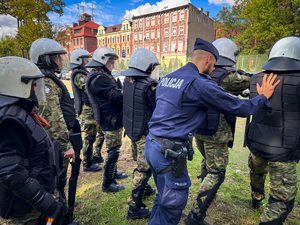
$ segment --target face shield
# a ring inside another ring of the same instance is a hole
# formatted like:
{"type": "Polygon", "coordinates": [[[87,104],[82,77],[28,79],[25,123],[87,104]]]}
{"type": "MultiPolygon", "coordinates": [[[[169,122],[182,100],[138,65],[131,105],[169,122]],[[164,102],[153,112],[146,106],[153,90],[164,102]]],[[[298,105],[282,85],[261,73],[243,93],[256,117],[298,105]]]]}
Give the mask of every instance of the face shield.
{"type": "Polygon", "coordinates": [[[160,73],[159,75],[160,69],[160,65],[156,65],[154,69],[150,75],[151,78],[156,80],[159,81],[160,73]]]}
{"type": "Polygon", "coordinates": [[[84,67],[93,59],[90,57],[83,57],[82,60],[82,66],[84,67]]]}
{"type": "Polygon", "coordinates": [[[107,62],[105,66],[109,72],[112,72],[115,67],[115,62],[116,64],[117,60],[113,58],[109,58],[109,60],[107,62]]]}
{"type": "MultiPolygon", "coordinates": [[[[45,85],[44,78],[37,78],[39,79],[34,79],[32,82],[32,89],[34,93],[36,98],[37,98],[38,102],[46,102],[45,87],[45,85]]],[[[35,99],[31,99],[35,97],[34,96],[30,96],[31,100],[35,101],[33,100],[35,99]]]]}
{"type": "Polygon", "coordinates": [[[67,54],[56,54],[54,55],[50,55],[51,63],[51,68],[53,68],[57,74],[58,77],[60,77],[63,75],[61,74],[67,73],[70,69],[69,60],[67,54]]]}

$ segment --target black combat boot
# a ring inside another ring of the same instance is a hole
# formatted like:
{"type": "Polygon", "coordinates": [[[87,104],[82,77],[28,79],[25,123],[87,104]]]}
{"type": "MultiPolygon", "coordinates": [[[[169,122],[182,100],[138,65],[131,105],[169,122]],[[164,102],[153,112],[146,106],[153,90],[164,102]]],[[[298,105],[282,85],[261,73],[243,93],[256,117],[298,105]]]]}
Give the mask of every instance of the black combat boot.
{"type": "Polygon", "coordinates": [[[144,196],[143,195],[143,199],[144,199],[149,196],[154,195],[156,192],[156,188],[151,187],[148,183],[144,196]]]}
{"type": "MultiPolygon", "coordinates": [[[[102,142],[97,145],[94,146],[93,151],[94,149],[93,156],[94,154],[93,159],[96,163],[103,163],[104,161],[104,159],[101,154],[101,150],[104,142],[104,138],[102,134],[101,137],[102,135],[102,142]]],[[[98,139],[99,134],[97,137],[98,139]]]]}
{"type": "Polygon", "coordinates": [[[92,158],[93,154],[93,145],[95,138],[96,137],[92,137],[88,139],[89,144],[85,153],[84,153],[83,170],[83,171],[88,172],[96,172],[102,170],[102,167],[94,162],[92,158]]]}
{"type": "Polygon", "coordinates": [[[120,192],[118,191],[123,190],[126,188],[122,185],[119,185],[116,181],[114,177],[115,169],[115,163],[112,162],[111,163],[109,159],[108,162],[106,162],[104,174],[103,178],[102,191],[105,192],[120,192]]]}
{"type": "Polygon", "coordinates": [[[151,212],[147,206],[143,204],[142,206],[138,208],[130,206],[128,211],[127,218],[128,219],[134,220],[139,219],[145,219],[150,218],[151,212]]]}
{"type": "Polygon", "coordinates": [[[199,213],[200,214],[193,213],[195,212],[190,212],[186,219],[184,221],[186,225],[209,225],[208,223],[204,221],[204,217],[199,213]]]}
{"type": "Polygon", "coordinates": [[[253,195],[254,194],[251,194],[252,200],[252,207],[255,209],[261,208],[260,207],[262,201],[265,197],[264,184],[263,186],[259,188],[255,188],[251,185],[252,192],[256,192],[264,196],[259,200],[255,199],[253,195]]]}
{"type": "Polygon", "coordinates": [[[114,179],[124,179],[128,177],[128,176],[125,172],[124,174],[122,170],[117,170],[117,166],[115,169],[114,179]]]}

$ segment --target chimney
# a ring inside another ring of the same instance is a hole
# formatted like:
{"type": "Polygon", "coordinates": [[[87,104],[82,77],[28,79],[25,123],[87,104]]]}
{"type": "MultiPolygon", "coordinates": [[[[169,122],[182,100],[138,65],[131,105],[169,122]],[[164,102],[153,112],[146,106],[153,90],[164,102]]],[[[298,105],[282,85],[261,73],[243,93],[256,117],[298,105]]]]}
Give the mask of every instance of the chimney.
{"type": "Polygon", "coordinates": [[[200,7],[197,9],[201,12],[203,12],[203,8],[201,7],[200,7]]]}
{"type": "Polygon", "coordinates": [[[205,15],[209,17],[209,11],[205,11],[205,15]]]}

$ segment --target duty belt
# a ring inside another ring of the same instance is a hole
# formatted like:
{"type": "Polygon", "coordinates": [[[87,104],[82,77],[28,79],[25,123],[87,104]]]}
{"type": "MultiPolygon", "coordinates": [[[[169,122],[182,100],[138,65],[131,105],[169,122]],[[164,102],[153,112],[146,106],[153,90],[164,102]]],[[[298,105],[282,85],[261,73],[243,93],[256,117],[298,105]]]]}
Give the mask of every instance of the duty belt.
{"type": "Polygon", "coordinates": [[[193,159],[194,150],[193,152],[192,141],[193,137],[192,134],[189,134],[189,141],[178,141],[175,139],[168,139],[160,137],[154,135],[149,132],[149,135],[156,141],[160,144],[161,144],[161,148],[160,151],[164,154],[165,158],[169,158],[173,160],[173,162],[171,166],[169,166],[158,173],[160,175],[164,174],[171,171],[174,173],[175,177],[181,177],[183,174],[186,167],[186,155],[190,161],[193,159]]]}

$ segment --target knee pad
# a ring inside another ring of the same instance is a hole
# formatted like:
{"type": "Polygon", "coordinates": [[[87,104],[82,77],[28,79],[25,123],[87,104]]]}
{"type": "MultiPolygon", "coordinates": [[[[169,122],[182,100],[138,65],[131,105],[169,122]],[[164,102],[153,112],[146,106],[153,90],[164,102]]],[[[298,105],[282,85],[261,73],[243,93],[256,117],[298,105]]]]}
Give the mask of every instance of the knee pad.
{"type": "Polygon", "coordinates": [[[185,208],[188,198],[188,189],[172,189],[165,185],[162,195],[161,199],[161,203],[162,207],[167,208],[169,208],[178,210],[182,210],[185,208]]]}

